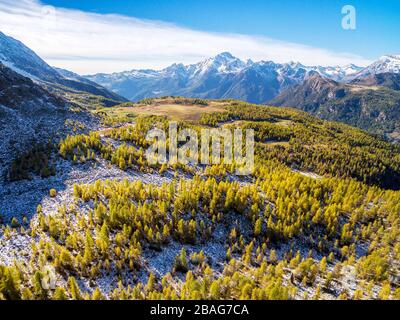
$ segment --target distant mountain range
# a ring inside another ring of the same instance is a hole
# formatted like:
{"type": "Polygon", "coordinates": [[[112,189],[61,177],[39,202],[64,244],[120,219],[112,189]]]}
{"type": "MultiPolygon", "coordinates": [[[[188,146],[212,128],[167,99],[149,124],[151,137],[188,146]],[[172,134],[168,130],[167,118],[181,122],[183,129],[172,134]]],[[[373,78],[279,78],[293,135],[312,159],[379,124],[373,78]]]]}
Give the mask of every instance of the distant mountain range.
{"type": "Polygon", "coordinates": [[[300,63],[291,62],[282,64],[269,61],[254,62],[250,60],[245,62],[226,52],[193,65],[174,64],[160,71],[152,70],[135,70],[117,73],[88,75],[85,78],[97,83],[112,91],[132,101],[136,101],[149,97],[157,97],[171,95],[204,98],[233,98],[255,103],[265,103],[274,98],[288,88],[301,84],[309,74],[315,72],[328,79],[345,83],[384,73],[400,73],[400,56],[384,56],[369,66],[364,68],[352,64],[342,67],[305,66],[300,63]]]}
{"type": "Polygon", "coordinates": [[[169,95],[205,98],[233,98],[255,103],[263,103],[271,99],[287,88],[302,82],[309,72],[315,71],[328,78],[340,81],[353,74],[359,72],[363,69],[352,64],[344,67],[336,67],[306,66],[294,62],[282,64],[266,61],[254,62],[250,60],[245,62],[233,56],[228,51],[193,65],[174,64],[169,67],[159,71],[151,70],[135,70],[110,74],[98,74],[84,77],[103,86],[133,101],[137,101],[149,97],[156,97],[169,95]]]}

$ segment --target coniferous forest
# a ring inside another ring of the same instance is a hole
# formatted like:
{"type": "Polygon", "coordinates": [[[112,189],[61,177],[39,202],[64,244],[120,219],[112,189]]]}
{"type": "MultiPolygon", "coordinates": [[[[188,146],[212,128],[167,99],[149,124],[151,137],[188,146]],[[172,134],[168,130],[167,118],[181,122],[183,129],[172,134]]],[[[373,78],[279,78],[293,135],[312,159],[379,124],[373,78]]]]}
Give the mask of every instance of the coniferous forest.
{"type": "Polygon", "coordinates": [[[235,175],[236,163],[211,165],[169,164],[148,165],[145,152],[150,143],[145,136],[148,130],[155,127],[167,129],[170,118],[176,116],[172,111],[162,115],[139,115],[135,113],[142,105],[155,107],[171,103],[171,97],[93,111],[101,121],[101,130],[79,133],[75,122],[73,133],[46,146],[34,147],[32,151],[17,158],[10,167],[9,178],[14,183],[57,176],[60,162],[89,174],[91,179],[71,183],[64,189],[51,188],[31,216],[18,212],[2,220],[1,244],[23,241],[24,247],[12,246],[15,258],[0,266],[0,298],[7,299],[257,299],[264,300],[297,299],[399,299],[400,221],[400,158],[398,146],[347,125],[322,120],[293,109],[259,106],[231,100],[203,101],[173,98],[176,106],[201,105],[205,108],[217,103],[221,112],[201,113],[191,120],[178,120],[178,132],[188,127],[201,134],[202,128],[253,129],[255,133],[255,170],[250,176],[235,175]],[[112,173],[106,179],[95,179],[101,168],[112,173]],[[52,285],[43,287],[43,281],[52,285]]]}

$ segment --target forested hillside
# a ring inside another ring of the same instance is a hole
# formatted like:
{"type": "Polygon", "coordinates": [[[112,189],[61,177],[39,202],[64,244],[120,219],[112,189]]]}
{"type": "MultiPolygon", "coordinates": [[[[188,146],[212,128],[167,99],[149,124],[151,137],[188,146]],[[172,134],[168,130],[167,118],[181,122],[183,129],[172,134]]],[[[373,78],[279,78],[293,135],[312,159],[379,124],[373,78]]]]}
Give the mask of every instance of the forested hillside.
{"type": "Polygon", "coordinates": [[[400,93],[396,88],[397,74],[380,74],[370,78],[354,80],[351,84],[341,84],[331,80],[323,78],[316,74],[311,76],[301,84],[283,92],[268,103],[273,105],[280,106],[294,107],[308,112],[323,119],[343,122],[382,136],[393,141],[399,141],[400,125],[400,93]]]}
{"type": "Polygon", "coordinates": [[[306,113],[293,109],[261,106],[230,100],[205,100],[167,97],[126,104],[113,108],[98,108],[91,113],[100,118],[103,127],[88,134],[71,134],[50,149],[55,176],[42,178],[30,170],[38,157],[28,154],[16,160],[12,168],[15,174],[24,169],[28,173],[9,184],[10,190],[19,190],[33,181],[47,186],[47,192],[32,210],[18,211],[30,197],[28,190],[17,197],[8,196],[0,202],[1,229],[0,236],[0,298],[9,299],[400,299],[400,291],[398,287],[400,251],[400,151],[398,147],[361,130],[339,123],[320,120],[306,113]],[[201,128],[255,129],[256,160],[254,173],[246,176],[235,176],[236,163],[215,165],[148,165],[145,155],[149,143],[145,138],[147,131],[154,127],[167,128],[170,120],[178,121],[178,130],[190,128],[201,134],[201,128]],[[52,284],[44,289],[42,280],[52,284]]]}

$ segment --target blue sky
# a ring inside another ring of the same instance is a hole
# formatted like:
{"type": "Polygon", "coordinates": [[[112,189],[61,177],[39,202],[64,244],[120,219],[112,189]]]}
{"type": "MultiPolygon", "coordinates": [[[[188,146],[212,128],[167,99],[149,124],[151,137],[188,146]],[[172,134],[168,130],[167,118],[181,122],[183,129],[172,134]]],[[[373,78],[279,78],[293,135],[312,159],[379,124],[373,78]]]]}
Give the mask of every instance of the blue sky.
{"type": "Polygon", "coordinates": [[[350,0],[346,1],[332,0],[304,0],[300,1],[288,0],[150,0],[143,1],[131,0],[83,0],[0,0],[0,31],[21,41],[32,49],[51,65],[68,69],[81,74],[106,73],[145,68],[160,69],[174,63],[194,63],[227,50],[241,59],[268,60],[279,62],[297,61],[307,65],[345,65],[350,63],[365,66],[385,54],[400,54],[400,43],[397,35],[400,30],[400,0],[377,1],[373,0],[350,0]],[[343,30],[341,23],[342,19],[341,8],[349,3],[356,8],[357,25],[355,30],[343,30]]]}
{"type": "Polygon", "coordinates": [[[250,0],[167,0],[147,1],[127,0],[123,1],[69,0],[46,0],[46,4],[100,13],[117,13],[141,18],[165,21],[200,30],[209,31],[238,33],[256,35],[264,35],[270,37],[334,50],[350,52],[372,59],[384,54],[393,53],[400,53],[400,42],[398,38],[400,31],[400,1],[396,0],[341,1],[331,0],[250,0]],[[347,4],[353,5],[357,11],[357,29],[353,31],[341,29],[341,8],[347,4]]]}

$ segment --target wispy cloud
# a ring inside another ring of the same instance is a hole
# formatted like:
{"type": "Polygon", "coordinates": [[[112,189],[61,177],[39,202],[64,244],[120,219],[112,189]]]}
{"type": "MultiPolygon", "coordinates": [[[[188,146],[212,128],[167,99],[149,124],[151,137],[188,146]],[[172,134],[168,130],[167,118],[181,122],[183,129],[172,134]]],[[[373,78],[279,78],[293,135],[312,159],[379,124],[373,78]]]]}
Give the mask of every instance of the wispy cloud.
{"type": "Polygon", "coordinates": [[[61,8],[52,8],[34,0],[0,0],[0,30],[26,44],[50,64],[83,74],[102,72],[112,72],[142,68],[152,68],[159,69],[176,62],[189,63],[197,62],[201,59],[226,51],[243,59],[264,60],[272,60],[278,62],[298,61],[310,65],[342,65],[350,63],[365,65],[370,62],[362,57],[344,52],[334,52],[301,44],[291,43],[265,37],[247,35],[214,33],[198,31],[163,22],[138,19],[114,14],[97,14],[61,8]]]}

